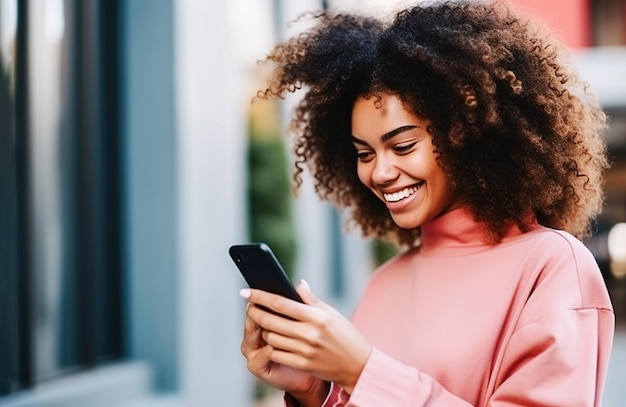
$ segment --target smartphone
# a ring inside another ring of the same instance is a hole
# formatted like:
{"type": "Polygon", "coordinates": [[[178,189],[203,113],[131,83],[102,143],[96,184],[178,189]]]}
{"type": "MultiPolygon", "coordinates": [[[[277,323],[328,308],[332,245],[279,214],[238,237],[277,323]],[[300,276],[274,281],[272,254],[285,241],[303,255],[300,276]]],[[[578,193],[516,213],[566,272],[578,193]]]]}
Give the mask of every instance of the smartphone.
{"type": "Polygon", "coordinates": [[[288,298],[299,302],[303,302],[283,268],[268,245],[262,242],[260,243],[255,243],[236,245],[231,246],[229,250],[230,256],[237,267],[250,287],[281,295],[288,298]]]}

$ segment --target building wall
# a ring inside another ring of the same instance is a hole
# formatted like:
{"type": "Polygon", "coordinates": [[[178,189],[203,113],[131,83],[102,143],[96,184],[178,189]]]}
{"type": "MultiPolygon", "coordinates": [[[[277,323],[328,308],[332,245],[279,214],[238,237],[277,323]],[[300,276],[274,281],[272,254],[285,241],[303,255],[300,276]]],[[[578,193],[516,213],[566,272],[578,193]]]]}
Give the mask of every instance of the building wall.
{"type": "Polygon", "coordinates": [[[525,13],[529,14],[542,21],[546,24],[560,36],[565,43],[572,47],[586,47],[591,44],[590,31],[590,5],[589,0],[554,0],[550,1],[540,0],[510,0],[511,4],[516,8],[525,13]]]}
{"type": "Polygon", "coordinates": [[[194,0],[134,0],[121,3],[122,27],[122,80],[124,205],[125,309],[127,358],[37,384],[32,389],[0,399],[2,407],[32,407],[243,406],[251,404],[252,383],[239,350],[245,303],[237,294],[243,281],[230,261],[227,250],[230,245],[245,239],[244,169],[245,165],[245,116],[236,101],[240,68],[231,56],[232,42],[229,13],[224,2],[202,2],[194,0]]]}
{"type": "Polygon", "coordinates": [[[245,152],[244,113],[238,109],[236,95],[238,69],[230,52],[229,20],[225,3],[201,2],[190,0],[126,1],[127,58],[128,166],[129,184],[126,192],[130,203],[129,232],[130,283],[129,304],[131,308],[129,329],[132,359],[148,360],[154,369],[156,391],[173,393],[184,406],[227,405],[245,405],[249,397],[249,381],[239,349],[244,303],[237,295],[241,282],[227,254],[229,245],[244,239],[245,221],[244,184],[245,152]],[[145,186],[154,186],[158,196],[151,195],[145,186]]]}

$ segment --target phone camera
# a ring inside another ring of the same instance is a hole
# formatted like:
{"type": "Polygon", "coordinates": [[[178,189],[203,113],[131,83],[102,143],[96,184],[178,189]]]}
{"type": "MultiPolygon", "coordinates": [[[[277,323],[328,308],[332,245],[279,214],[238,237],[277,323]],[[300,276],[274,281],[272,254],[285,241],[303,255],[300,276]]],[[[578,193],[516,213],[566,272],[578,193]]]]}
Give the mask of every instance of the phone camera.
{"type": "Polygon", "coordinates": [[[241,255],[237,254],[234,257],[235,262],[237,263],[241,263],[243,259],[241,255]]]}

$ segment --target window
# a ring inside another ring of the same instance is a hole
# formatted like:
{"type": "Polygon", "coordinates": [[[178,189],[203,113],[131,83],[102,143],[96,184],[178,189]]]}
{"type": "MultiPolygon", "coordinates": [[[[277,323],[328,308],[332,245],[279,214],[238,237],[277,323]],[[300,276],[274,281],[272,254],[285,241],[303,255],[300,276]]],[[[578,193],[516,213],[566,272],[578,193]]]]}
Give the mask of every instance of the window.
{"type": "Polygon", "coordinates": [[[85,368],[122,356],[121,268],[122,264],[121,238],[118,89],[117,1],[48,0],[35,2],[24,0],[0,0],[2,60],[0,155],[0,234],[0,330],[0,395],[31,387],[42,380],[85,368]]]}

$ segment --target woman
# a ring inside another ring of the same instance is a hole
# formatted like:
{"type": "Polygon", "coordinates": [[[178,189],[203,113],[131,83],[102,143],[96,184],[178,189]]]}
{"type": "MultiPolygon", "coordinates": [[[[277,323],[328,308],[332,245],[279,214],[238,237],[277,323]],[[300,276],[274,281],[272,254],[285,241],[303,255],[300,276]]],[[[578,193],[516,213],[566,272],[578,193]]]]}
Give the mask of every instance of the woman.
{"type": "Polygon", "coordinates": [[[327,13],[315,16],[317,24],[307,32],[276,46],[267,59],[276,64],[268,89],[258,95],[266,100],[302,89],[305,95],[295,110],[292,129],[296,136],[296,180],[299,185],[304,164],[309,168],[320,196],[347,210],[366,235],[392,239],[407,248],[376,271],[350,321],[312,295],[305,281],[298,288],[305,305],[259,290],[242,289],[241,294],[249,303],[241,349],[253,374],[285,392],[287,406],[600,406],[614,328],[614,313],[596,260],[578,239],[585,236],[601,207],[603,174],[608,165],[602,135],[607,120],[592,95],[564,59],[560,45],[500,3],[450,2],[413,7],[397,14],[389,24],[364,16],[327,13]],[[264,311],[256,305],[267,307],[286,318],[264,311]]]}

